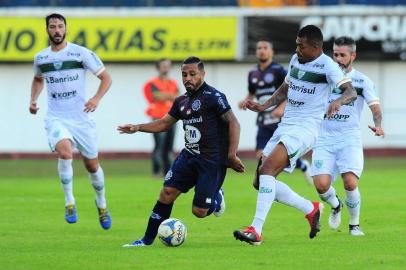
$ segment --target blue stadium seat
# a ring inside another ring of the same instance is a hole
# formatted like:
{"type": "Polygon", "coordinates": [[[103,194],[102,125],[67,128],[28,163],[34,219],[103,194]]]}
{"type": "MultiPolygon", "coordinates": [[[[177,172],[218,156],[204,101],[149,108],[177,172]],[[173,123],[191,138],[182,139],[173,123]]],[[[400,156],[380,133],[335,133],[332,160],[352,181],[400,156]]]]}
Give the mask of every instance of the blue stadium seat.
{"type": "Polygon", "coordinates": [[[338,0],[319,0],[318,3],[318,4],[323,6],[326,5],[337,5],[342,1],[338,0]]]}
{"type": "Polygon", "coordinates": [[[148,7],[149,2],[153,2],[154,1],[142,0],[119,0],[117,6],[132,7],[148,7]]]}
{"type": "Polygon", "coordinates": [[[58,0],[58,2],[57,6],[75,7],[84,7],[91,6],[91,1],[87,0],[58,0]]]}
{"type": "Polygon", "coordinates": [[[6,6],[25,7],[44,6],[49,6],[49,4],[50,0],[9,0],[1,0],[0,2],[0,6],[6,6]]]}
{"type": "Polygon", "coordinates": [[[348,4],[359,5],[385,5],[389,6],[394,5],[406,5],[406,0],[348,0],[344,1],[348,4]]]}

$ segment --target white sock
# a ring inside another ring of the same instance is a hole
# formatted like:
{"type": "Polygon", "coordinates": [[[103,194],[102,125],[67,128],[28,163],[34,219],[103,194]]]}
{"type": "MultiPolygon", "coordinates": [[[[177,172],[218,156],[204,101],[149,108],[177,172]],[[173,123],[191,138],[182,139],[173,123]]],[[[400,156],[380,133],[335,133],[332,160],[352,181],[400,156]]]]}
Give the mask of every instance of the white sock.
{"type": "Polygon", "coordinates": [[[360,195],[360,193],[358,187],[352,191],[345,190],[346,194],[346,204],[349,211],[350,217],[349,225],[359,225],[360,207],[361,200],[360,195]]]}
{"type": "Polygon", "coordinates": [[[104,173],[100,165],[95,173],[89,173],[89,177],[92,183],[92,185],[96,193],[96,203],[99,208],[106,208],[105,190],[104,185],[104,173]]]}
{"type": "Polygon", "coordinates": [[[275,177],[268,175],[260,175],[259,180],[259,187],[257,199],[256,212],[251,226],[253,226],[258,234],[261,235],[264,222],[269,211],[275,198],[275,177]]]}
{"type": "Polygon", "coordinates": [[[75,200],[73,194],[73,186],[72,182],[73,176],[72,159],[58,159],[58,172],[62,187],[64,192],[65,200],[65,206],[72,204],[75,204],[75,200]]]}
{"type": "Polygon", "coordinates": [[[328,203],[332,208],[334,208],[338,207],[339,203],[339,202],[337,198],[335,189],[331,186],[330,187],[327,192],[323,193],[324,194],[319,193],[319,197],[324,201],[328,203]]]}
{"type": "Polygon", "coordinates": [[[305,214],[307,214],[313,211],[314,207],[311,201],[308,200],[300,196],[295,192],[287,185],[284,183],[277,180],[275,180],[276,186],[276,193],[275,200],[286,205],[293,207],[301,211],[305,214]]]}

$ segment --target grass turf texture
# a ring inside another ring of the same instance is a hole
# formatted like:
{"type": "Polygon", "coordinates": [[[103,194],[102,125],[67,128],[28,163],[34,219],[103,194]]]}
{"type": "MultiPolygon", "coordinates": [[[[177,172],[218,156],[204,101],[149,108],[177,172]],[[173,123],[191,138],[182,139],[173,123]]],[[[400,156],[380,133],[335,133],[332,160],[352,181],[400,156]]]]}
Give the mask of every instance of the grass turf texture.
{"type": "MultiPolygon", "coordinates": [[[[107,197],[113,220],[112,230],[103,231],[98,223],[97,211],[94,204],[94,193],[80,160],[74,163],[74,189],[79,218],[78,223],[70,225],[64,221],[64,205],[63,194],[57,177],[55,160],[37,161],[22,161],[0,160],[0,263],[1,269],[202,269],[404,269],[404,249],[406,238],[405,192],[406,188],[406,159],[368,159],[360,185],[362,198],[361,225],[367,236],[356,238],[348,235],[348,211],[344,207],[342,224],[339,233],[328,229],[327,219],[330,210],[327,206],[322,219],[322,231],[313,241],[308,238],[309,225],[301,212],[280,204],[273,205],[264,228],[262,245],[257,248],[233,239],[232,231],[250,223],[255,210],[256,193],[250,186],[255,165],[254,161],[246,161],[247,171],[244,175],[229,171],[225,184],[227,210],[221,218],[210,217],[203,219],[196,218],[191,214],[192,191],[178,198],[171,216],[184,220],[188,228],[188,238],[183,246],[176,248],[167,248],[157,240],[151,247],[125,249],[120,246],[136,239],[143,234],[151,210],[157,198],[163,180],[151,178],[149,161],[103,160],[102,165],[106,175],[107,197]]],[[[314,189],[306,184],[300,171],[295,171],[293,175],[283,174],[279,177],[300,194],[313,200],[318,199],[314,189]]],[[[340,197],[344,196],[342,182],[338,181],[335,186],[340,197]]]]}

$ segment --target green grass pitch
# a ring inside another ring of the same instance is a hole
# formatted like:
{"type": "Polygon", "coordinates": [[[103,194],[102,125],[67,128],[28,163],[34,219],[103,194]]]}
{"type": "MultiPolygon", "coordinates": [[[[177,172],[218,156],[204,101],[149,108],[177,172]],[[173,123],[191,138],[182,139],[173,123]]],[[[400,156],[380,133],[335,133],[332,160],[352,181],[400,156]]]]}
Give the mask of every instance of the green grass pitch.
{"type": "MultiPolygon", "coordinates": [[[[151,210],[157,198],[163,180],[151,178],[149,161],[103,160],[102,164],[106,177],[107,197],[113,220],[112,230],[105,231],[99,226],[92,188],[80,161],[74,163],[74,189],[79,217],[78,224],[67,224],[64,220],[64,200],[56,172],[56,160],[40,161],[0,161],[0,270],[30,269],[231,269],[397,269],[405,269],[406,225],[406,159],[367,159],[360,187],[362,197],[361,226],[367,236],[358,238],[350,237],[348,233],[348,211],[344,207],[342,224],[339,232],[329,230],[327,222],[329,210],[327,206],[322,217],[322,231],[313,241],[308,238],[309,225],[301,212],[280,204],[273,205],[264,228],[262,245],[257,247],[234,240],[232,234],[234,230],[251,223],[255,209],[256,193],[250,186],[255,165],[254,161],[246,161],[247,171],[244,175],[229,171],[225,184],[227,210],[220,219],[213,216],[203,219],[196,218],[191,214],[192,191],[180,197],[175,204],[172,216],[183,220],[188,228],[188,238],[180,248],[167,248],[157,240],[151,247],[126,249],[120,246],[136,239],[143,234],[151,210]]],[[[284,181],[301,195],[314,200],[318,199],[314,189],[306,184],[301,173],[297,171],[291,175],[281,174],[279,179],[284,181]]],[[[341,179],[335,185],[339,195],[344,196],[341,179]]]]}

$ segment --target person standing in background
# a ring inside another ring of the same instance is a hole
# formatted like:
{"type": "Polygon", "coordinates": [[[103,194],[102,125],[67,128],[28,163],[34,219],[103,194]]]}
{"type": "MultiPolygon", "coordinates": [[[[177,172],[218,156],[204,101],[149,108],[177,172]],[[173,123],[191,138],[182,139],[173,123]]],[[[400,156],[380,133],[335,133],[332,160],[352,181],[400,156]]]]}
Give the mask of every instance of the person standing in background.
{"type": "MultiPolygon", "coordinates": [[[[145,84],[143,89],[145,97],[148,103],[146,113],[152,120],[156,120],[160,119],[168,113],[173,103],[174,99],[178,96],[179,92],[176,81],[170,78],[169,74],[172,64],[170,60],[166,58],[162,58],[156,62],[156,68],[158,72],[158,76],[153,78],[146,83],[145,84]]],[[[167,131],[153,134],[154,142],[154,147],[152,155],[152,167],[153,175],[159,177],[157,176],[165,175],[169,169],[172,163],[172,156],[174,136],[175,136],[176,124],[167,131]]]]}

